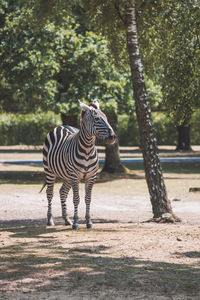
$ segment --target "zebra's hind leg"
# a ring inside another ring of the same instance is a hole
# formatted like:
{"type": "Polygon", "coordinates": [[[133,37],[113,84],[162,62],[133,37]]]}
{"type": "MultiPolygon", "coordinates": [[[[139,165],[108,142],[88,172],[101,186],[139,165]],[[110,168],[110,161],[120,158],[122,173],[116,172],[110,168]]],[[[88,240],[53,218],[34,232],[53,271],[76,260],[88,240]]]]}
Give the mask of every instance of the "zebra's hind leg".
{"type": "Polygon", "coordinates": [[[61,188],[60,189],[60,196],[62,211],[62,216],[65,222],[65,225],[72,225],[72,221],[69,218],[67,214],[66,200],[70,189],[71,187],[71,186],[68,182],[64,182],[61,188]]]}
{"type": "Polygon", "coordinates": [[[51,176],[53,177],[48,176],[47,181],[46,179],[47,185],[46,193],[48,202],[47,219],[47,225],[50,226],[55,225],[53,220],[52,211],[52,204],[53,194],[54,184],[56,176],[51,176]]]}
{"type": "Polygon", "coordinates": [[[86,212],[86,216],[85,214],[86,221],[86,225],[88,229],[91,229],[93,226],[93,224],[91,220],[90,212],[91,196],[92,188],[95,181],[95,178],[93,178],[89,179],[86,183],[85,188],[85,196],[86,212]]]}
{"type": "Polygon", "coordinates": [[[79,181],[76,179],[72,181],[73,196],[74,210],[74,219],[72,227],[72,229],[77,230],[78,228],[78,206],[80,201],[79,192],[79,181]]]}

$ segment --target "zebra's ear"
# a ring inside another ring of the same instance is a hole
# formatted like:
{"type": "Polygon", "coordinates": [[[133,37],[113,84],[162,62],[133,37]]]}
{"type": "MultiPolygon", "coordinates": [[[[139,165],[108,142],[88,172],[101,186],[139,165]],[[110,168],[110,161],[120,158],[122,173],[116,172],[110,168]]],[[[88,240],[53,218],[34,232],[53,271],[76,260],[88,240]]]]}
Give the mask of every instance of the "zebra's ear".
{"type": "Polygon", "coordinates": [[[97,109],[100,109],[100,104],[98,100],[99,99],[94,99],[90,105],[97,109]]]}
{"type": "Polygon", "coordinates": [[[85,111],[87,110],[91,110],[91,107],[87,105],[79,100],[78,100],[81,108],[85,111]]]}

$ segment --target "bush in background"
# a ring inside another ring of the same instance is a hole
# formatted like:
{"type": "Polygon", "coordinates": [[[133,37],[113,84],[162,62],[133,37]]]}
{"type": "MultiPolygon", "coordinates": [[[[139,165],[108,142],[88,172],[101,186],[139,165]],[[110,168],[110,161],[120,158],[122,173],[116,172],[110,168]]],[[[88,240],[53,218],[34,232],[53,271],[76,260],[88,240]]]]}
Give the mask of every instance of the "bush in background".
{"type": "MultiPolygon", "coordinates": [[[[159,145],[176,145],[177,141],[177,131],[173,124],[169,119],[166,114],[159,112],[155,112],[157,113],[152,113],[152,117],[156,133],[157,139],[159,145]]],[[[137,146],[140,144],[139,137],[138,126],[136,117],[135,113],[130,116],[124,115],[119,116],[118,135],[119,135],[120,145],[123,146],[137,146]]]]}
{"type": "Polygon", "coordinates": [[[39,145],[43,144],[46,134],[56,126],[61,125],[60,117],[51,112],[47,112],[49,113],[28,114],[23,115],[19,114],[0,114],[0,145],[6,146],[9,145],[17,145],[21,144],[28,145],[39,145]]]}
{"type": "Polygon", "coordinates": [[[129,116],[125,115],[120,115],[118,118],[118,130],[119,142],[121,146],[137,146],[140,144],[139,139],[138,122],[137,124],[136,114],[133,114],[129,116]]]}
{"type": "MultiPolygon", "coordinates": [[[[51,112],[46,113],[30,114],[23,115],[19,114],[0,114],[0,145],[6,146],[9,145],[17,145],[21,144],[30,145],[42,145],[47,133],[55,127],[62,124],[60,116],[51,112]]],[[[177,145],[177,132],[176,128],[165,113],[159,112],[153,112],[152,116],[159,146],[160,145],[177,145]]],[[[129,116],[124,114],[118,116],[118,131],[119,141],[121,146],[136,146],[140,145],[137,121],[135,113],[129,116]]],[[[200,144],[200,110],[196,110],[193,115],[191,125],[191,144],[196,145],[200,144]]],[[[103,143],[98,140],[97,145],[103,145],[103,143]]]]}
{"type": "Polygon", "coordinates": [[[198,109],[193,113],[191,121],[191,144],[195,145],[199,145],[200,143],[200,109],[198,109]]]}
{"type": "Polygon", "coordinates": [[[177,130],[174,124],[169,118],[166,113],[160,112],[153,112],[152,115],[153,122],[156,133],[157,139],[159,145],[176,145],[177,143],[177,130]]]}

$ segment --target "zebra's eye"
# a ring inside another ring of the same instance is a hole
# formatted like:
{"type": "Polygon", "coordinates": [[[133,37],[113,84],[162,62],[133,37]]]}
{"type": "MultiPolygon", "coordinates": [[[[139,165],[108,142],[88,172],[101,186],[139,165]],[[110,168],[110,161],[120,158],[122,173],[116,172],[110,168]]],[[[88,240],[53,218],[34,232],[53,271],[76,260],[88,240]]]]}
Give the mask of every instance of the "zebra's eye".
{"type": "Polygon", "coordinates": [[[95,111],[92,115],[92,116],[95,120],[99,119],[99,117],[97,113],[95,111]]]}

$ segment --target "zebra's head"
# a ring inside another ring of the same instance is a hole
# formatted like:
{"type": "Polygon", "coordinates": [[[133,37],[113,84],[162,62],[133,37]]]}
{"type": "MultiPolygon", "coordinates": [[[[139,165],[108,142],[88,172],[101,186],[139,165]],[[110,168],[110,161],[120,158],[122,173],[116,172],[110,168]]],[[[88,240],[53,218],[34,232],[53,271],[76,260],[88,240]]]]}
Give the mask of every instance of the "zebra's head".
{"type": "Polygon", "coordinates": [[[95,100],[88,105],[87,105],[79,101],[80,105],[82,109],[82,124],[87,130],[90,134],[94,135],[98,138],[104,140],[106,144],[111,144],[115,143],[116,139],[116,136],[112,128],[108,122],[106,115],[100,110],[99,101],[95,100]]]}

